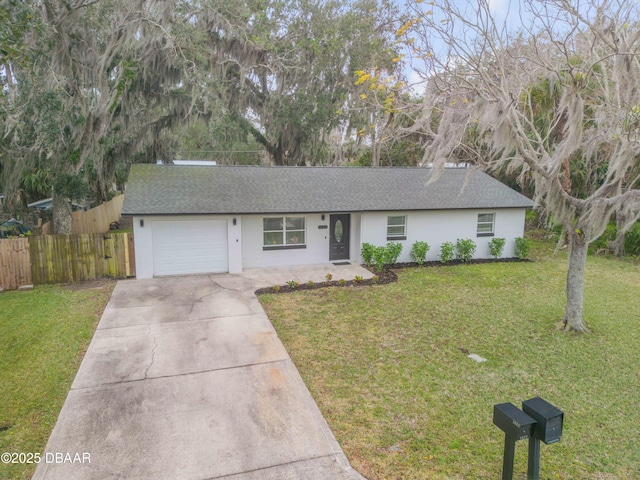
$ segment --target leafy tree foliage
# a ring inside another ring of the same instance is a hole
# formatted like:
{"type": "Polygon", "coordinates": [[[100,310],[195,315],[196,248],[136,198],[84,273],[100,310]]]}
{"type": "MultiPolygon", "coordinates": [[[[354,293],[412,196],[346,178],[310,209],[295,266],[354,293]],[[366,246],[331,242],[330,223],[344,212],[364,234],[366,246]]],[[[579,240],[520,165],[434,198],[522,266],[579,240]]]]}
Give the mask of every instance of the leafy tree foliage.
{"type": "Polygon", "coordinates": [[[128,163],[173,158],[178,147],[218,145],[232,149],[251,140],[260,144],[276,165],[331,162],[336,138],[347,138],[360,121],[351,107],[355,98],[354,71],[362,68],[389,71],[396,69],[393,31],[396,9],[389,0],[250,0],[242,3],[225,0],[136,0],[91,0],[22,2],[7,0],[0,5],[0,19],[9,25],[0,32],[1,127],[2,183],[6,191],[39,192],[48,185],[54,196],[54,231],[71,232],[70,200],[88,195],[98,200],[107,200],[113,187],[123,187],[128,163]],[[42,182],[38,189],[24,188],[35,171],[42,182]],[[216,140],[200,141],[203,132],[216,140]],[[175,135],[184,134],[191,138],[184,141],[175,135]]]}
{"type": "Polygon", "coordinates": [[[28,26],[22,32],[27,48],[13,58],[10,67],[4,70],[5,101],[3,107],[5,130],[3,174],[5,185],[16,187],[31,168],[46,173],[53,190],[54,204],[54,230],[59,233],[71,233],[70,199],[84,197],[91,182],[100,198],[105,199],[116,171],[124,160],[147,143],[155,146],[148,153],[157,154],[160,132],[185,113],[190,104],[188,86],[183,81],[187,62],[177,34],[170,33],[170,25],[177,25],[176,13],[180,11],[176,2],[131,2],[117,0],[62,2],[44,0],[25,4],[31,7],[28,26]]]}
{"type": "Polygon", "coordinates": [[[353,86],[354,72],[362,67],[393,69],[393,20],[396,14],[392,3],[386,0],[322,0],[274,0],[255,2],[230,2],[223,0],[211,0],[197,17],[196,26],[207,33],[211,51],[219,71],[228,108],[227,118],[252,135],[267,151],[276,165],[323,163],[326,159],[329,137],[335,129],[348,130],[352,112],[349,107],[356,98],[353,86]]]}

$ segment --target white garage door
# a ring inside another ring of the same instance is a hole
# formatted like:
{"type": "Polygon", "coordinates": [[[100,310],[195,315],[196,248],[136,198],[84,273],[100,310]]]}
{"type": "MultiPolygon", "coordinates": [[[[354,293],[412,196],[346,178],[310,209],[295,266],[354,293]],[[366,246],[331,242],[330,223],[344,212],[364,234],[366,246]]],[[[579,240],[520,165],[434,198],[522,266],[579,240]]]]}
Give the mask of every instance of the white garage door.
{"type": "Polygon", "coordinates": [[[227,220],[185,220],[183,221],[153,221],[154,275],[173,275],[203,273],[216,273],[228,271],[227,243],[227,220]]]}

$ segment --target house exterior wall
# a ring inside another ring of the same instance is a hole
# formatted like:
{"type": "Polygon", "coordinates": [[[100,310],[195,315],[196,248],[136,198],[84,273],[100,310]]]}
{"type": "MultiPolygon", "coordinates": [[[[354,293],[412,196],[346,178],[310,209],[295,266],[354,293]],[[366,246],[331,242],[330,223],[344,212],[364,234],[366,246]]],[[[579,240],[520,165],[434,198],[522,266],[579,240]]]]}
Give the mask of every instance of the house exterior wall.
{"type": "MultiPolygon", "coordinates": [[[[410,253],[414,241],[426,241],[430,247],[427,257],[427,261],[439,261],[440,245],[445,242],[451,242],[455,243],[457,239],[472,239],[477,245],[474,258],[491,258],[488,245],[493,237],[506,239],[503,257],[513,257],[515,249],[515,238],[523,236],[524,231],[525,209],[515,208],[509,209],[454,210],[396,212],[368,212],[362,214],[361,234],[363,243],[370,243],[377,246],[386,245],[387,241],[387,218],[391,215],[406,215],[406,240],[395,240],[404,246],[398,262],[411,262],[410,253]],[[478,213],[491,213],[495,214],[494,236],[477,236],[478,213]]],[[[359,256],[358,261],[362,261],[363,257],[359,256]]]]}
{"type": "MultiPolygon", "coordinates": [[[[284,266],[325,263],[329,262],[329,229],[330,213],[323,214],[326,218],[322,221],[322,214],[318,213],[305,214],[300,212],[286,215],[244,215],[242,222],[242,264],[244,268],[284,266]],[[267,250],[263,249],[263,218],[279,216],[305,216],[306,234],[306,247],[297,249],[267,250]]],[[[358,261],[360,250],[359,238],[360,220],[360,214],[352,214],[350,221],[350,261],[358,261]]]]}
{"type": "Polygon", "coordinates": [[[226,220],[228,237],[228,267],[230,273],[240,273],[242,269],[242,242],[241,235],[242,225],[241,216],[219,215],[203,215],[193,216],[189,215],[163,216],[133,216],[136,265],[136,277],[139,279],[152,278],[154,274],[153,235],[153,222],[170,221],[185,221],[183,222],[202,220],[226,220]],[[236,218],[236,225],[233,225],[233,218],[236,218]]]}
{"type": "MultiPolygon", "coordinates": [[[[350,262],[361,263],[361,244],[365,242],[378,246],[387,244],[387,216],[406,215],[406,239],[397,241],[403,244],[403,250],[398,262],[410,262],[410,250],[415,241],[425,241],[431,246],[427,256],[428,261],[439,260],[440,245],[445,242],[454,242],[458,239],[472,239],[477,246],[474,258],[490,258],[488,243],[495,237],[507,239],[502,257],[514,257],[515,237],[523,237],[525,212],[524,208],[508,209],[460,210],[350,213],[350,262]],[[495,217],[494,236],[477,236],[478,213],[493,213],[495,217]]],[[[154,273],[153,222],[172,221],[226,220],[228,236],[228,265],[230,273],[239,273],[245,268],[301,265],[325,263],[329,262],[329,235],[330,213],[325,213],[325,220],[320,213],[306,214],[296,213],[285,216],[305,216],[306,247],[297,249],[265,250],[263,246],[263,218],[280,215],[235,215],[133,216],[137,278],[152,278],[154,273]],[[232,225],[235,217],[237,225],[232,225]]]]}

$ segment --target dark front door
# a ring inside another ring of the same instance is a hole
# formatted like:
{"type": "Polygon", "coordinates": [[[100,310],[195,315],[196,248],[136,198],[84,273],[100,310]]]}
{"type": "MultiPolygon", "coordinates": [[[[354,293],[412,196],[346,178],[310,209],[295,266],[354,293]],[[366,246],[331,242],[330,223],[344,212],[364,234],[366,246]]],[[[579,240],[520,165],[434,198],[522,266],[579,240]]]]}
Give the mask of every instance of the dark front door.
{"type": "Polygon", "coordinates": [[[349,259],[349,244],[350,222],[350,214],[332,214],[330,217],[330,248],[329,261],[349,259]]]}

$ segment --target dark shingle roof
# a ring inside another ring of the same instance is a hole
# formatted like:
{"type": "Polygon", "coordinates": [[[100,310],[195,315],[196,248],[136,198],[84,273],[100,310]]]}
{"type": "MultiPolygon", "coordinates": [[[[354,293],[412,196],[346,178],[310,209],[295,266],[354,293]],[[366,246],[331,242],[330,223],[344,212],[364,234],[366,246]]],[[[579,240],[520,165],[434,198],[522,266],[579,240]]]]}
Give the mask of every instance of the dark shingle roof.
{"type": "Polygon", "coordinates": [[[122,214],[127,215],[160,214],[217,214],[342,212],[398,210],[438,210],[447,209],[532,207],[533,203],[527,198],[481,171],[475,171],[467,178],[467,169],[446,169],[437,181],[427,185],[432,170],[425,168],[306,167],[214,166],[181,166],[138,164],[131,167],[122,214]]]}

